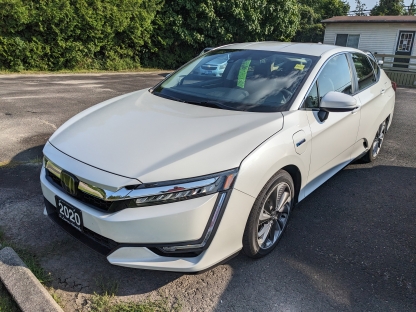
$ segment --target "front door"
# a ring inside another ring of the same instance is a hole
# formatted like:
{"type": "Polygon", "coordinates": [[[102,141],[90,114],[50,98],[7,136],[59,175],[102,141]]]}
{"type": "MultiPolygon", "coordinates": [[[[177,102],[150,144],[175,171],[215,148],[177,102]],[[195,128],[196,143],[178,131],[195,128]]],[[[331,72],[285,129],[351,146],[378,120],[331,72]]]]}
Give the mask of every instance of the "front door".
{"type": "Polygon", "coordinates": [[[351,161],[351,153],[350,149],[356,141],[359,126],[360,116],[360,111],[336,112],[330,112],[326,121],[322,121],[317,117],[321,98],[328,92],[334,91],[351,94],[352,90],[352,72],[350,68],[346,54],[341,54],[333,57],[326,63],[318,77],[317,82],[312,88],[304,103],[304,109],[307,116],[312,134],[310,167],[309,171],[308,182],[306,186],[304,195],[306,196],[351,161]]]}
{"type": "MultiPolygon", "coordinates": [[[[414,31],[400,31],[399,34],[398,40],[397,42],[395,55],[400,55],[409,56],[411,55],[414,41],[415,33],[414,31]]],[[[403,64],[394,64],[393,67],[406,68],[408,68],[408,66],[410,59],[408,58],[394,58],[394,62],[403,63],[405,64],[401,65],[403,64]]]]}

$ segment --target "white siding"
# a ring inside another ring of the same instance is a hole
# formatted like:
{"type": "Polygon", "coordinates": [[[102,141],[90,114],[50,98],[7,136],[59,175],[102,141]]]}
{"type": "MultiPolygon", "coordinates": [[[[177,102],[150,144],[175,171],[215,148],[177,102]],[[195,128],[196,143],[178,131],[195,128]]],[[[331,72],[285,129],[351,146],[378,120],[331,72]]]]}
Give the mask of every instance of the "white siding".
{"type": "MultiPolygon", "coordinates": [[[[397,23],[328,23],[326,26],[324,40],[324,44],[335,44],[336,36],[338,34],[360,34],[359,49],[367,50],[381,54],[395,54],[395,53],[399,31],[416,31],[416,24],[410,23],[403,24],[397,23]]],[[[416,57],[416,38],[413,45],[412,55],[416,57]]],[[[411,64],[415,64],[415,66],[411,66],[416,69],[416,59],[410,60],[411,64]]],[[[385,61],[389,61],[387,57],[385,61]]],[[[394,61],[391,58],[390,61],[394,61]]]]}

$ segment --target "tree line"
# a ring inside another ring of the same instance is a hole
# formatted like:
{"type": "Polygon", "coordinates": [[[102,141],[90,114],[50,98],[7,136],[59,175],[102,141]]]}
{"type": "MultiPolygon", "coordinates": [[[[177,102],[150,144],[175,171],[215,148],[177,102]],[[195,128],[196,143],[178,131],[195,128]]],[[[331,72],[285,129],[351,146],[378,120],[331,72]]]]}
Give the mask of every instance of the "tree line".
{"type": "Polygon", "coordinates": [[[320,20],[339,15],[346,15],[351,8],[344,0],[208,0],[16,0],[0,0],[0,70],[9,70],[14,71],[33,70],[93,69],[116,70],[131,69],[140,67],[175,68],[197,55],[203,48],[235,42],[272,40],[285,41],[318,42],[323,40],[324,29],[320,20]]]}
{"type": "Polygon", "coordinates": [[[360,0],[355,0],[356,3],[356,7],[354,11],[351,11],[357,16],[364,16],[368,15],[373,16],[380,16],[411,15],[416,15],[416,5],[415,0],[412,0],[409,6],[405,6],[403,0],[381,0],[371,9],[367,8],[367,6],[360,0]]]}

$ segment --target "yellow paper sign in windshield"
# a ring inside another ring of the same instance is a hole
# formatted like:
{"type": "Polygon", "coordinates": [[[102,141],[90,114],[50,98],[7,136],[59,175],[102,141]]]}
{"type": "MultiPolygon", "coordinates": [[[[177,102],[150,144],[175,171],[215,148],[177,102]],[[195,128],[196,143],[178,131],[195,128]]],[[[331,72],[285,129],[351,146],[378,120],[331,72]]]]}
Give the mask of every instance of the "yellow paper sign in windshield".
{"type": "Polygon", "coordinates": [[[299,70],[303,70],[305,66],[306,65],[300,64],[296,64],[294,68],[299,70]]]}
{"type": "Polygon", "coordinates": [[[241,88],[244,88],[247,75],[247,74],[251,60],[246,60],[242,62],[238,75],[238,79],[237,86],[241,88]]]}

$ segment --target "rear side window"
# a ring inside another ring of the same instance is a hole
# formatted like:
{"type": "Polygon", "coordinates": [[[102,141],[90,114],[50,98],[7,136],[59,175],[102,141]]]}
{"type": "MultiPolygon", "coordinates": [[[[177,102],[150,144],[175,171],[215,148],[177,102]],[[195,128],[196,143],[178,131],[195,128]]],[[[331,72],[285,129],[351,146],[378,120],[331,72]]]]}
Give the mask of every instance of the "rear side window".
{"type": "Polygon", "coordinates": [[[369,59],[373,67],[374,73],[376,80],[379,78],[380,72],[379,67],[377,63],[378,62],[376,62],[370,58],[369,59]]]}
{"type": "Polygon", "coordinates": [[[351,73],[346,54],[342,54],[334,57],[328,61],[325,65],[318,78],[319,97],[321,98],[331,91],[334,91],[348,94],[352,94],[352,86],[351,73]]]}
{"type": "Polygon", "coordinates": [[[357,53],[352,53],[352,56],[353,62],[355,66],[356,71],[358,80],[358,90],[362,90],[375,83],[376,81],[376,77],[374,72],[373,67],[370,62],[366,55],[357,53]]]}

